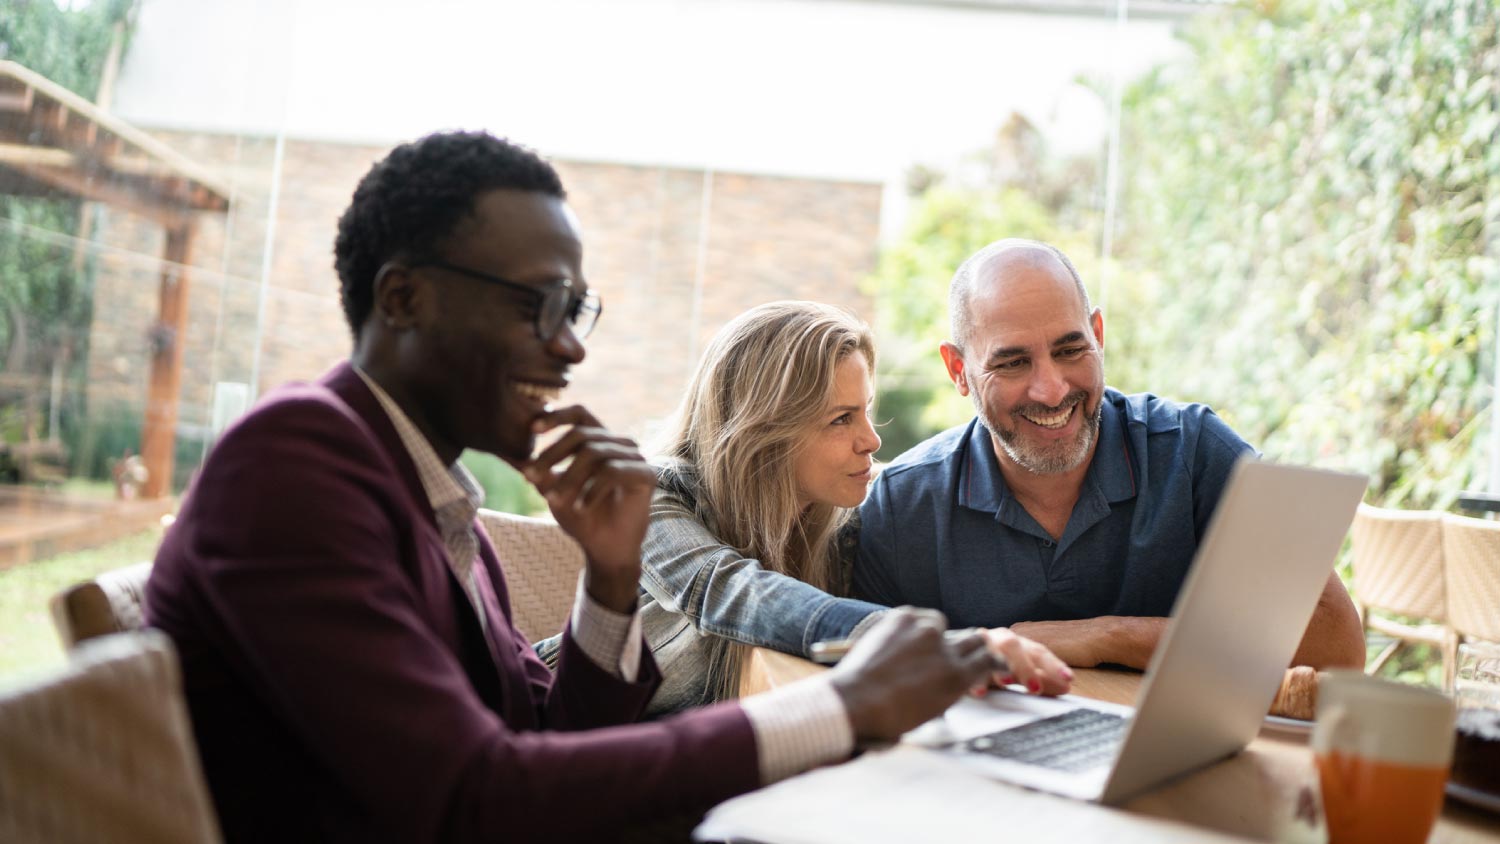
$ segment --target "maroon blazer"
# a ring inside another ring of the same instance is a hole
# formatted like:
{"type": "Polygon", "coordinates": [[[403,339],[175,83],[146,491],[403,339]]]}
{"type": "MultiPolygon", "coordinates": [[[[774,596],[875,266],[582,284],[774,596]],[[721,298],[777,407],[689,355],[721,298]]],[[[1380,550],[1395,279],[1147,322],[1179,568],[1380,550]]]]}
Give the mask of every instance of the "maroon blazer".
{"type": "Polygon", "coordinates": [[[487,536],[476,523],[482,562],[496,593],[485,597],[488,635],[449,566],[432,509],[395,429],[357,373],[344,363],[315,384],[291,385],[274,392],[225,433],[209,456],[158,553],[146,595],[149,622],[171,635],[181,654],[185,690],[202,759],[224,832],[230,841],[344,840],[355,841],[547,841],[607,837],[622,825],[698,810],[759,785],[752,727],[738,705],[722,705],[661,722],[624,726],[639,717],[661,677],[644,646],[639,681],[627,684],[595,666],[566,633],[557,672],[549,672],[513,625],[504,578],[487,536]]]}

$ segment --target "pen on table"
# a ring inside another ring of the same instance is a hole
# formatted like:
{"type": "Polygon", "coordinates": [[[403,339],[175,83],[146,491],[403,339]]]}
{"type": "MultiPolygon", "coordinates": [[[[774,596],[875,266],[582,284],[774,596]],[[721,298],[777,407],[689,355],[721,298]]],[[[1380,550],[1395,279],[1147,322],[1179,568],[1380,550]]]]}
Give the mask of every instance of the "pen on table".
{"type": "MultiPolygon", "coordinates": [[[[835,664],[850,651],[854,640],[846,638],[815,642],[811,647],[811,660],[820,664],[835,664]]],[[[945,638],[951,641],[965,638],[977,632],[979,628],[966,628],[946,631],[945,638]]],[[[997,664],[995,669],[996,673],[1008,671],[1009,667],[1003,657],[996,654],[993,656],[997,664]]]]}

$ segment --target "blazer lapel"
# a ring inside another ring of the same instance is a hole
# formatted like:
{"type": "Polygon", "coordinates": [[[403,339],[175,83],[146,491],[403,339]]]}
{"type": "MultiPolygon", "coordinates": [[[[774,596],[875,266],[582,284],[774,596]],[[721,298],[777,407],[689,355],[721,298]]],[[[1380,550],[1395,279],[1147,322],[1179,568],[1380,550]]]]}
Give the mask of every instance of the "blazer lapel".
{"type": "MultiPolygon", "coordinates": [[[[489,708],[498,713],[506,713],[505,701],[515,696],[507,687],[505,674],[509,672],[515,655],[505,653],[481,625],[467,591],[453,572],[432,507],[413,460],[390,418],[374,394],[348,361],[337,366],[319,380],[352,410],[363,419],[392,461],[401,484],[409,499],[409,512],[420,515],[420,523],[413,527],[427,535],[428,542],[440,550],[442,567],[450,587],[451,601],[460,631],[460,658],[476,692],[489,708]]],[[[488,628],[493,633],[497,624],[493,613],[488,613],[488,628]]],[[[487,538],[480,537],[482,549],[487,538]]]]}

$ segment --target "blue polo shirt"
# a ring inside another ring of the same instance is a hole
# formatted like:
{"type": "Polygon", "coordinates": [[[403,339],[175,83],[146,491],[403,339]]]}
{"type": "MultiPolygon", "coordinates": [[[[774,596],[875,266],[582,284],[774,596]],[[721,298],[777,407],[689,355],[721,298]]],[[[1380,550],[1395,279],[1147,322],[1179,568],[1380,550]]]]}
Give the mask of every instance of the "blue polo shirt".
{"type": "Polygon", "coordinates": [[[1105,389],[1098,444],[1062,538],[1055,541],[1007,490],[988,431],[976,420],[933,437],[897,458],[880,473],[860,511],[859,552],[853,579],[854,595],[886,606],[906,604],[942,609],[952,626],[1006,626],[1021,621],[1082,619],[1105,615],[1168,616],[1236,458],[1255,451],[1205,405],[1175,403],[1147,394],[1128,395],[1105,389]]]}

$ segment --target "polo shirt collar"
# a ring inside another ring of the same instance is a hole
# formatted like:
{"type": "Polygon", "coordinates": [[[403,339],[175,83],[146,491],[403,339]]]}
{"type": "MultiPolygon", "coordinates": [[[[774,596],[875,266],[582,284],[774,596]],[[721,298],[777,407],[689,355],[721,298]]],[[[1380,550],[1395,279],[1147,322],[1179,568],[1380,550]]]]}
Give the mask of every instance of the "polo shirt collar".
{"type": "Polygon", "coordinates": [[[1130,499],[1136,495],[1136,469],[1127,436],[1127,421],[1121,395],[1107,388],[1102,404],[1099,439],[1085,483],[1093,483],[1110,504],[1130,499]]]}

